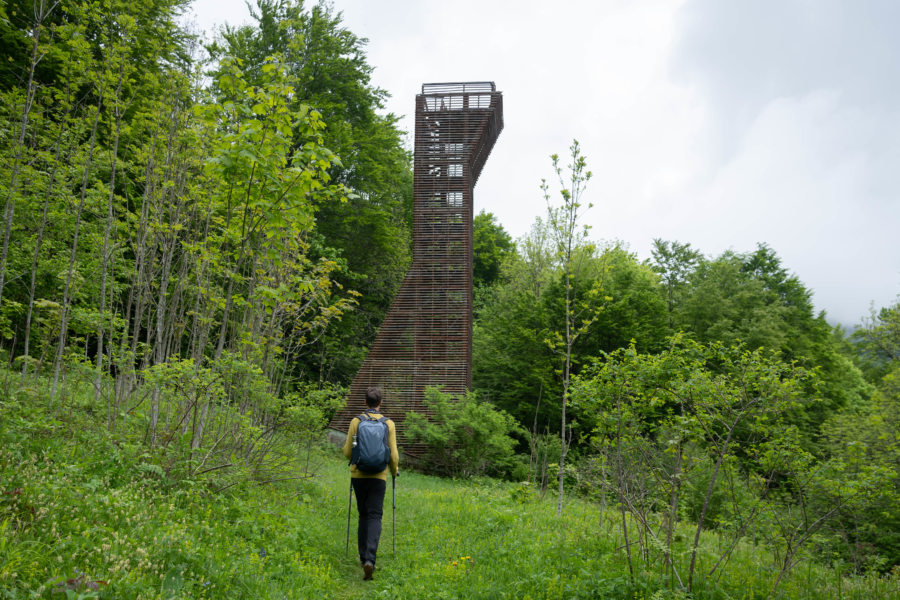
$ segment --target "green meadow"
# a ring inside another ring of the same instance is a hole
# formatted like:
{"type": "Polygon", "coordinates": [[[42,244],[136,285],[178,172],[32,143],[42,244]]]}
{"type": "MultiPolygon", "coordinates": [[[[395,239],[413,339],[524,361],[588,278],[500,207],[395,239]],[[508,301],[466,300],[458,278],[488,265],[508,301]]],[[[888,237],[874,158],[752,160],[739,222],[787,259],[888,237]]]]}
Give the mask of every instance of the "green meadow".
{"type": "MultiPolygon", "coordinates": [[[[86,394],[75,398],[66,414],[52,415],[33,400],[19,396],[3,399],[0,442],[0,597],[10,599],[39,598],[482,598],[539,599],[600,598],[682,598],[657,556],[635,556],[633,575],[628,570],[618,511],[572,495],[558,517],[555,496],[538,497],[526,484],[489,479],[449,480],[402,469],[396,484],[396,511],[392,514],[389,488],[385,503],[384,524],[375,579],[364,583],[355,556],[355,505],[351,525],[349,554],[346,547],[349,488],[346,464],[335,448],[322,443],[312,452],[312,478],[261,485],[249,480],[216,494],[214,477],[170,480],[145,448],[95,425],[93,399],[86,394]]],[[[900,578],[851,575],[807,559],[794,568],[778,590],[777,598],[900,598],[900,578]]],[[[739,545],[726,568],[696,581],[693,598],[738,599],[768,598],[778,570],[765,546],[739,545]]],[[[702,539],[698,574],[708,572],[723,542],[712,532],[702,539]]],[[[688,540],[690,523],[680,537],[688,540]]],[[[677,558],[686,564],[689,551],[677,558]]]]}

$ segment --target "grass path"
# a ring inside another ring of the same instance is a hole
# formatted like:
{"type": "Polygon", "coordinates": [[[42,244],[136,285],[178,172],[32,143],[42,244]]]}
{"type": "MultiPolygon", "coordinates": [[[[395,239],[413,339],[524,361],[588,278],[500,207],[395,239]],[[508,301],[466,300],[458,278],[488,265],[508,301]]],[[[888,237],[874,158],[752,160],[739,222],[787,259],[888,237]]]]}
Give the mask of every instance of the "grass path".
{"type": "Polygon", "coordinates": [[[289,538],[297,529],[305,531],[305,543],[330,570],[334,585],[328,593],[335,598],[403,598],[446,597],[525,598],[538,578],[548,597],[562,597],[566,585],[571,590],[576,578],[584,579],[586,571],[571,572],[576,562],[564,548],[574,542],[582,552],[600,549],[598,539],[584,530],[584,522],[572,515],[558,521],[550,502],[521,504],[511,499],[511,485],[487,481],[465,486],[405,471],[397,481],[396,556],[392,551],[392,531],[390,481],[386,498],[378,565],[374,582],[363,582],[355,556],[356,512],[355,502],[351,509],[350,551],[346,553],[347,502],[349,494],[348,475],[343,461],[325,459],[315,482],[306,485],[319,493],[315,502],[300,494],[298,504],[270,507],[260,506],[258,516],[267,511],[272,519],[285,523],[281,533],[289,538]],[[552,581],[542,581],[553,571],[552,581]],[[541,567],[530,570],[529,564],[541,567]]]}

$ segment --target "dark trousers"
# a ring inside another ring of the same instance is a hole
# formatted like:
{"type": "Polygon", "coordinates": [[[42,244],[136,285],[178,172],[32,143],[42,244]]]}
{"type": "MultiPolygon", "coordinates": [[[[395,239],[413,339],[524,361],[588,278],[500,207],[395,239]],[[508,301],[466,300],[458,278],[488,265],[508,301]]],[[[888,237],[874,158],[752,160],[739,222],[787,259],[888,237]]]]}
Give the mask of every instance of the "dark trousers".
{"type": "Polygon", "coordinates": [[[377,549],[382,527],[383,503],[386,490],[386,481],[378,478],[352,478],[352,484],[356,497],[359,514],[358,527],[358,549],[361,563],[369,562],[375,566],[377,549]]]}

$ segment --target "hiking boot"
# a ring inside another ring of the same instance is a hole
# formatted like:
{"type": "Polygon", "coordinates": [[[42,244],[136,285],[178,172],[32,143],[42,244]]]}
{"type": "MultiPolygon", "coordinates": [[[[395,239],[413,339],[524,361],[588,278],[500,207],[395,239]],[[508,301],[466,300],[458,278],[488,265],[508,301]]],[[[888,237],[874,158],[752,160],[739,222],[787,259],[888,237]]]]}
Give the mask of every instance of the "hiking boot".
{"type": "Polygon", "coordinates": [[[363,566],[364,575],[363,580],[373,580],[374,565],[369,562],[365,562],[363,566]]]}

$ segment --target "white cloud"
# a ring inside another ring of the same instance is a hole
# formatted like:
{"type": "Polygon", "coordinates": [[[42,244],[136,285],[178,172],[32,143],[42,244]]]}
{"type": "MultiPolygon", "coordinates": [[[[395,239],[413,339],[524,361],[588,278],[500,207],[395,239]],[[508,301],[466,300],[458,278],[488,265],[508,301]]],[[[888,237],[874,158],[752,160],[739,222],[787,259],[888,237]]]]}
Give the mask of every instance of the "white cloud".
{"type": "Polygon", "coordinates": [[[687,240],[709,252],[728,247],[747,251],[755,241],[766,241],[782,256],[784,264],[814,290],[816,306],[828,310],[830,318],[852,326],[866,313],[870,300],[881,306],[892,303],[900,290],[900,252],[895,241],[900,220],[900,183],[895,166],[900,158],[900,43],[892,30],[900,15],[900,4],[866,1],[849,4],[835,1],[770,0],[740,4],[693,0],[679,13],[677,41],[671,59],[675,81],[693,87],[703,102],[708,144],[696,187],[685,189],[687,204],[696,195],[698,216],[707,214],[709,229],[691,232],[687,240]]]}
{"type": "Polygon", "coordinates": [[[750,250],[757,241],[766,242],[778,252],[785,264],[815,291],[816,306],[829,310],[830,317],[849,324],[858,322],[869,301],[860,291],[887,304],[898,291],[900,256],[892,231],[900,221],[900,205],[872,194],[873,183],[883,176],[882,165],[900,158],[900,141],[895,134],[898,115],[875,114],[842,105],[839,92],[822,90],[794,98],[782,98],[770,102],[744,132],[734,157],[718,169],[710,182],[697,192],[694,218],[710,226],[694,229],[689,240],[707,250],[730,248],[750,250]],[[895,123],[894,130],[883,130],[884,124],[895,123]],[[870,265],[882,272],[874,278],[870,265]]]}

